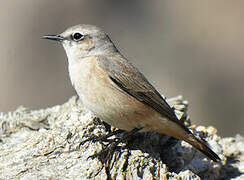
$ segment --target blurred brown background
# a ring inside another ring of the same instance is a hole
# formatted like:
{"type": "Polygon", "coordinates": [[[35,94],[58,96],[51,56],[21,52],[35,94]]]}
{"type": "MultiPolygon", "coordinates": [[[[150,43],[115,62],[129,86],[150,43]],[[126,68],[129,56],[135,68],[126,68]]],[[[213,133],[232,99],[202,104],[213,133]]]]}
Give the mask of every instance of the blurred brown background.
{"type": "Polygon", "coordinates": [[[175,96],[181,94],[190,102],[189,112],[193,123],[204,125],[213,125],[217,127],[220,135],[229,136],[239,133],[243,134],[244,126],[243,116],[244,106],[244,11],[244,1],[240,0],[232,1],[225,0],[187,1],[174,1],[170,0],[154,1],[131,0],[127,1],[101,0],[97,1],[81,0],[68,1],[64,0],[27,0],[21,1],[17,0],[7,1],[1,1],[0,12],[1,27],[0,32],[0,63],[0,81],[1,85],[0,96],[0,111],[11,111],[22,105],[35,109],[63,103],[75,94],[68,77],[65,53],[61,46],[53,42],[39,39],[42,35],[63,32],[68,26],[84,23],[97,25],[105,29],[122,53],[137,65],[158,89],[167,97],[175,96]]]}

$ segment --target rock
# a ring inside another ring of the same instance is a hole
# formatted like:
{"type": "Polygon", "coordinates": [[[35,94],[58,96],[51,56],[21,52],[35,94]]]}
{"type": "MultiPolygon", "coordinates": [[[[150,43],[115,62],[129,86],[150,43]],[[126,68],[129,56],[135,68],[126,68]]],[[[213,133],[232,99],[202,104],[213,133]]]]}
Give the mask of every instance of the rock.
{"type": "MultiPolygon", "coordinates": [[[[217,130],[213,127],[191,126],[193,133],[205,139],[222,160],[221,164],[211,161],[198,151],[186,143],[173,138],[155,133],[145,133],[137,134],[131,142],[119,144],[119,149],[115,151],[109,164],[104,164],[101,159],[89,157],[95,153],[100,152],[103,148],[105,143],[97,142],[94,143],[90,141],[85,143],[79,147],[80,142],[85,140],[92,135],[97,136],[101,136],[107,134],[110,129],[94,117],[94,115],[83,107],[81,102],[76,97],[72,97],[67,103],[46,109],[38,110],[29,110],[23,107],[19,107],[15,112],[0,113],[0,179],[110,179],[202,179],[229,179],[227,178],[239,179],[244,178],[244,139],[240,134],[234,137],[222,138],[217,135],[217,130]]],[[[168,100],[168,101],[175,109],[177,116],[188,125],[190,125],[190,120],[187,114],[187,101],[183,101],[183,97],[179,96],[168,100]]],[[[112,131],[117,129],[112,128],[112,131]]]]}

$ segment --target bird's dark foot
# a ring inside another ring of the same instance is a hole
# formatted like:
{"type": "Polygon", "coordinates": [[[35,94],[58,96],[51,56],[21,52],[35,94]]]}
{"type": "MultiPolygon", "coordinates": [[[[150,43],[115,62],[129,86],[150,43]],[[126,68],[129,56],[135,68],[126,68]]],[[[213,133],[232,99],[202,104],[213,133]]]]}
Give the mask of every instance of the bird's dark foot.
{"type": "MultiPolygon", "coordinates": [[[[136,128],[131,131],[127,132],[123,131],[114,131],[114,134],[111,135],[113,135],[121,133],[121,136],[115,138],[111,140],[110,141],[107,145],[102,144],[106,147],[104,149],[99,152],[94,154],[94,155],[89,156],[89,158],[98,158],[101,162],[105,164],[109,164],[112,158],[113,153],[119,148],[121,149],[123,147],[118,147],[119,143],[129,140],[130,140],[133,135],[142,129],[143,128],[136,128]]],[[[108,137],[103,137],[106,138],[108,137]]]]}
{"type": "Polygon", "coordinates": [[[109,134],[102,136],[91,136],[85,140],[81,142],[80,141],[79,148],[87,142],[91,141],[94,142],[110,142],[114,140],[112,139],[113,140],[109,139],[111,136],[119,134],[125,132],[122,130],[116,130],[114,131],[109,133],[109,134]]]}
{"type": "Polygon", "coordinates": [[[118,144],[121,142],[115,140],[110,142],[109,143],[108,145],[104,145],[103,143],[103,149],[101,151],[94,154],[88,157],[89,158],[93,158],[91,159],[97,158],[104,164],[108,165],[110,162],[115,151],[123,147],[119,147],[118,144]]]}

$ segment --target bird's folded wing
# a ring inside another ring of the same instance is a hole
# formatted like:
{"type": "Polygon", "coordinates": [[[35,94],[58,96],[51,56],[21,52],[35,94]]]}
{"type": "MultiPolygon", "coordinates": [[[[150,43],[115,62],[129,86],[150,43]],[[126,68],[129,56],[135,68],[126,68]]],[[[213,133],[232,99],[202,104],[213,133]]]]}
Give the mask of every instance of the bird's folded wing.
{"type": "Polygon", "coordinates": [[[141,102],[149,106],[158,112],[163,116],[175,122],[181,126],[185,128],[185,127],[178,119],[175,114],[173,110],[159,93],[147,80],[142,73],[123,57],[118,55],[113,55],[109,56],[99,56],[98,59],[99,66],[107,72],[109,77],[118,88],[127,93],[141,102]]]}

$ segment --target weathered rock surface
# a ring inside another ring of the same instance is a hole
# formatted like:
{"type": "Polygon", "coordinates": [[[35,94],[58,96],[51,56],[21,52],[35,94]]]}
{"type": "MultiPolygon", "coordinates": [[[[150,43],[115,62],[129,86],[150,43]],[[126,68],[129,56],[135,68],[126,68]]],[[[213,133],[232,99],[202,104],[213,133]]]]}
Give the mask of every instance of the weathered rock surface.
{"type": "MultiPolygon", "coordinates": [[[[105,179],[109,178],[114,179],[197,179],[244,179],[244,138],[238,134],[234,137],[222,138],[217,135],[217,131],[214,127],[191,126],[192,131],[197,135],[205,139],[222,160],[222,163],[215,163],[207,159],[206,157],[186,143],[172,138],[154,133],[144,133],[136,135],[132,142],[125,143],[121,143],[119,148],[113,155],[111,162],[106,169],[104,165],[98,158],[88,158],[93,154],[102,150],[103,146],[101,142],[87,142],[79,148],[80,142],[92,135],[100,136],[108,133],[108,127],[96,119],[88,110],[84,109],[76,97],[72,97],[67,103],[46,109],[38,110],[29,110],[23,107],[18,108],[16,111],[7,113],[0,113],[0,179],[105,179]]],[[[171,105],[175,107],[178,115],[189,124],[190,122],[186,112],[188,103],[179,96],[168,100],[171,105]]]]}

